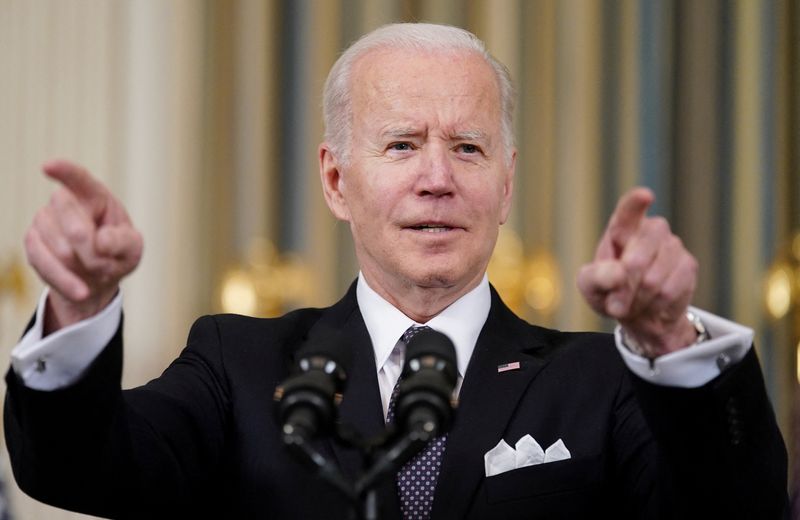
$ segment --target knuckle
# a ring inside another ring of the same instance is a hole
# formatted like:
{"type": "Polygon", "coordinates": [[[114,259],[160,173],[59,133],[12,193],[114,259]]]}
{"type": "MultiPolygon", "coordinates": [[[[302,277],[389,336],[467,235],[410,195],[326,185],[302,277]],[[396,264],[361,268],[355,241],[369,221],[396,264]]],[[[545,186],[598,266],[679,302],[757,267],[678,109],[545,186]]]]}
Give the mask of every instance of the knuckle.
{"type": "Polygon", "coordinates": [[[623,257],[622,261],[623,265],[628,272],[631,273],[639,272],[646,266],[647,260],[643,255],[639,254],[630,254],[623,257]]]}
{"type": "Polygon", "coordinates": [[[37,240],[37,232],[34,227],[29,227],[25,233],[24,238],[24,244],[26,251],[30,252],[31,250],[35,249],[35,245],[37,240]]]}
{"type": "Polygon", "coordinates": [[[25,236],[24,240],[25,242],[26,257],[28,264],[36,269],[40,264],[41,254],[38,245],[37,240],[32,231],[29,231],[25,236]]]}
{"type": "Polygon", "coordinates": [[[97,233],[95,242],[97,251],[103,254],[108,254],[113,252],[115,243],[113,235],[109,231],[105,229],[100,229],[97,233]]]}
{"type": "Polygon", "coordinates": [[[54,240],[50,245],[51,250],[53,254],[57,259],[63,263],[67,263],[72,261],[74,255],[71,247],[62,240],[54,240]]]}
{"type": "Polygon", "coordinates": [[[37,211],[34,216],[31,223],[31,227],[35,228],[42,231],[52,229],[54,220],[52,213],[52,209],[49,207],[45,207],[37,211]]]}
{"type": "Polygon", "coordinates": [[[685,251],[685,248],[682,239],[676,235],[670,235],[668,242],[668,247],[678,251],[685,251]]]}
{"type": "Polygon", "coordinates": [[[699,272],[699,262],[693,255],[689,254],[686,257],[686,263],[688,271],[692,274],[695,275],[699,272]]]}
{"type": "Polygon", "coordinates": [[[665,217],[661,216],[652,217],[651,224],[654,228],[654,229],[660,233],[667,234],[671,233],[671,229],[668,221],[665,217]]]}
{"type": "Polygon", "coordinates": [[[674,297],[671,290],[666,287],[661,287],[657,293],[657,298],[662,301],[667,302],[673,301],[674,297]]]}
{"type": "Polygon", "coordinates": [[[87,226],[75,221],[67,223],[64,227],[64,232],[70,241],[77,243],[85,243],[90,237],[90,231],[87,226]]]}
{"type": "Polygon", "coordinates": [[[590,296],[594,292],[592,283],[585,277],[579,275],[577,278],[576,283],[578,290],[586,297],[590,296]]]}
{"type": "Polygon", "coordinates": [[[658,294],[659,298],[666,302],[675,302],[681,298],[681,291],[678,286],[668,284],[662,287],[661,287],[658,294]]]}
{"type": "Polygon", "coordinates": [[[640,283],[640,288],[649,294],[658,292],[660,284],[660,280],[658,276],[650,273],[647,273],[642,279],[640,283]]]}
{"type": "MultiPolygon", "coordinates": [[[[130,257],[131,261],[134,265],[138,264],[142,257],[143,253],[143,238],[140,232],[134,229],[131,235],[131,240],[130,257]]],[[[580,271],[578,276],[580,279],[580,271]]]]}
{"type": "Polygon", "coordinates": [[[131,268],[136,267],[134,266],[138,265],[141,260],[142,256],[142,251],[141,249],[137,249],[131,256],[131,264],[132,264],[131,268]]]}
{"type": "Polygon", "coordinates": [[[80,257],[80,263],[83,269],[91,276],[95,276],[102,271],[104,263],[103,259],[95,255],[85,255],[82,257],[80,257]]]}

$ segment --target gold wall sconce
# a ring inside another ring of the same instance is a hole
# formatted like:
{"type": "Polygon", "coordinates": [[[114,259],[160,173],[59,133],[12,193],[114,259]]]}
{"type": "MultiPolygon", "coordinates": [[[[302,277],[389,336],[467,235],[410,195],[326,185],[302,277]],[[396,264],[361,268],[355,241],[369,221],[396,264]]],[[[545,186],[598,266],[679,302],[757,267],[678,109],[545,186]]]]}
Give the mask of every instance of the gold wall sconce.
{"type": "Polygon", "coordinates": [[[797,232],[789,243],[787,250],[773,263],[766,275],[764,291],[764,302],[768,315],[775,321],[780,320],[793,313],[795,314],[793,326],[794,341],[799,341],[796,346],[797,370],[797,379],[800,383],[800,331],[800,312],[796,312],[800,306],[800,232],[797,232]]]}
{"type": "Polygon", "coordinates": [[[516,313],[525,316],[530,309],[540,316],[548,317],[553,314],[559,303],[561,296],[560,277],[557,263],[551,253],[544,249],[535,250],[532,254],[526,256],[521,238],[513,231],[503,226],[500,231],[496,247],[488,267],[488,276],[505,303],[516,313]]]}
{"type": "Polygon", "coordinates": [[[263,317],[271,317],[278,316],[294,308],[308,305],[311,300],[314,285],[310,271],[298,255],[281,254],[269,240],[257,239],[251,243],[245,261],[232,266],[226,270],[222,277],[218,293],[218,304],[223,312],[263,317]]]}
{"type": "Polygon", "coordinates": [[[24,304],[28,295],[28,287],[25,273],[25,269],[22,263],[16,255],[15,255],[5,262],[0,262],[0,296],[9,295],[14,298],[15,302],[20,305],[24,304]]]}
{"type": "Polygon", "coordinates": [[[764,296],[767,312],[773,319],[778,320],[784,317],[800,303],[800,232],[797,232],[791,241],[787,252],[775,261],[767,273],[764,296]]]}

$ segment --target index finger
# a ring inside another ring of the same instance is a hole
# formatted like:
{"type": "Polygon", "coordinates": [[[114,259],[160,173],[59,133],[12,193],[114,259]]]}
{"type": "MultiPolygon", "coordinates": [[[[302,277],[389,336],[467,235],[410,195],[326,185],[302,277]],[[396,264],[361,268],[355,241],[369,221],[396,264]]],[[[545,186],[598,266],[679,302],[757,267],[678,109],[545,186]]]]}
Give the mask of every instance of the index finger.
{"type": "Polygon", "coordinates": [[[48,177],[59,182],[75,195],[80,201],[88,203],[90,207],[92,215],[95,216],[101,212],[104,208],[107,191],[104,185],[98,181],[84,168],[68,161],[60,160],[48,161],[42,166],[43,170],[48,177]]]}
{"type": "Polygon", "coordinates": [[[645,216],[648,209],[656,197],[648,188],[639,187],[631,190],[624,194],[620,199],[613,213],[610,218],[608,226],[608,232],[613,243],[618,246],[624,248],[631,236],[635,233],[645,216]]]}

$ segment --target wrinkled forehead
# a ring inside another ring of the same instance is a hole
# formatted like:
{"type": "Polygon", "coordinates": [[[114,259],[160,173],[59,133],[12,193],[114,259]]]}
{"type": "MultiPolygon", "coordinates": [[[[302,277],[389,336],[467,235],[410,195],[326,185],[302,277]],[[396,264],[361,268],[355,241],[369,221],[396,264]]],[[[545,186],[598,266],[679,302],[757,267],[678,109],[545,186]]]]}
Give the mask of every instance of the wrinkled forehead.
{"type": "Polygon", "coordinates": [[[500,89],[494,70],[478,52],[467,50],[426,50],[394,48],[379,48],[362,55],[353,65],[351,80],[352,107],[354,120],[368,119],[379,114],[403,112],[412,113],[416,110],[429,110],[432,104],[444,112],[460,112],[500,122],[501,116],[500,89]]]}

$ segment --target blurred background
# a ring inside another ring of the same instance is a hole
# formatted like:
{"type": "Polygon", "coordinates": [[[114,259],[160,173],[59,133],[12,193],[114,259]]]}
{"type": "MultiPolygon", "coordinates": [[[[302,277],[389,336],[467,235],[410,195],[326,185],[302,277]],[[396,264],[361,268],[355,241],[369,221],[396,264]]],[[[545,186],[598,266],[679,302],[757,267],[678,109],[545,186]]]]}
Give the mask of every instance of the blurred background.
{"type": "MultiPolygon", "coordinates": [[[[510,305],[532,322],[564,329],[612,329],[585,307],[573,284],[577,268],[588,260],[619,194],[637,183],[651,187],[658,197],[653,212],[666,216],[702,265],[695,304],[754,328],[768,387],[791,454],[797,452],[793,409],[797,400],[800,333],[800,1],[783,0],[0,0],[0,355],[6,361],[33,310],[42,287],[24,261],[21,239],[36,209],[46,202],[53,188],[40,172],[41,162],[54,157],[70,158],[88,167],[122,199],[145,238],[145,256],[139,269],[124,284],[126,319],[125,387],[140,384],[158,375],[183,346],[190,323],[201,314],[228,311],[271,316],[297,306],[326,305],[338,299],[357,274],[348,228],[330,217],[319,187],[316,150],[322,134],[320,93],[326,73],[343,47],[365,32],[390,21],[431,21],[463,26],[481,37],[516,78],[518,93],[515,127],[519,155],[514,208],[492,261],[490,277],[510,305]]],[[[20,519],[82,517],[35,503],[9,484],[13,513],[20,519]]],[[[1,471],[11,481],[5,449],[1,471]]]]}

